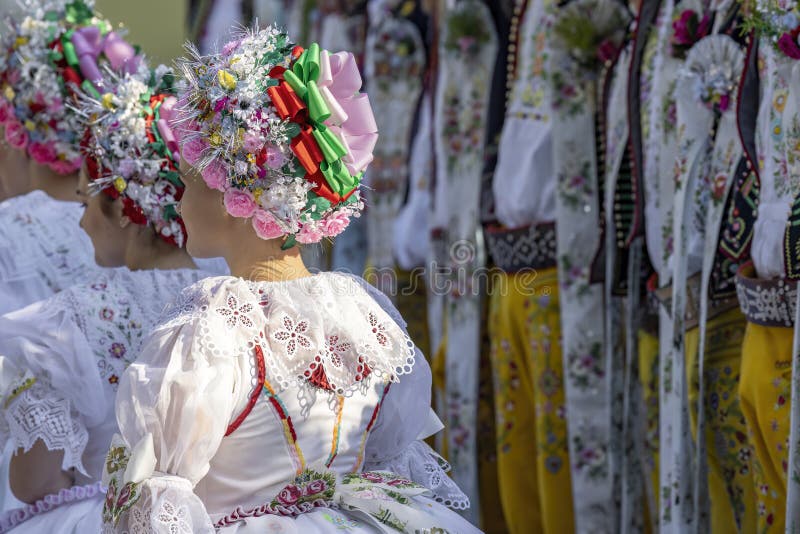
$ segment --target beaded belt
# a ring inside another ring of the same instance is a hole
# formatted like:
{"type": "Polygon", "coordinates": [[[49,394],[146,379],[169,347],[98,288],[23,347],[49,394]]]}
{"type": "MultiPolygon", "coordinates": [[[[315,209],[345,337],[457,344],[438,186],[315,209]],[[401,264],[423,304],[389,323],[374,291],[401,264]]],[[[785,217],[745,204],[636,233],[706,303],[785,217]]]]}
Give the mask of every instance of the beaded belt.
{"type": "Polygon", "coordinates": [[[748,322],[764,326],[777,327],[793,327],[797,297],[797,282],[783,278],[766,280],[756,278],[753,263],[747,263],[740,268],[736,276],[737,293],[741,309],[748,322]]]}
{"type": "Polygon", "coordinates": [[[507,273],[514,273],[529,269],[543,269],[556,267],[556,228],[555,223],[540,223],[511,229],[499,226],[491,225],[486,227],[485,235],[488,251],[497,267],[507,273]]]}
{"type": "MultiPolygon", "coordinates": [[[[699,317],[701,297],[701,275],[698,273],[687,279],[687,283],[685,317],[685,327],[687,330],[697,327],[699,322],[699,317]]],[[[719,299],[709,299],[708,314],[707,320],[715,318],[725,312],[735,308],[738,304],[737,299],[733,297],[719,299]]],[[[666,309],[668,314],[672,315],[672,286],[666,286],[655,290],[655,296],[661,304],[666,309]]]]}

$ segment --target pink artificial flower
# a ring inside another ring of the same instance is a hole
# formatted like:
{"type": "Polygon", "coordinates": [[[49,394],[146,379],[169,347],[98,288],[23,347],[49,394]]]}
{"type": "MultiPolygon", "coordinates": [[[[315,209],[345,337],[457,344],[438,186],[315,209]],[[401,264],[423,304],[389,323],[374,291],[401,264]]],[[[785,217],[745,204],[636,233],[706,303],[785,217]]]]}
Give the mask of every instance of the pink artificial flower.
{"type": "Polygon", "coordinates": [[[56,161],[57,157],[57,152],[54,146],[49,143],[34,142],[29,144],[28,149],[29,154],[38,164],[48,165],[56,161]]]}
{"type": "Polygon", "coordinates": [[[342,233],[347,227],[350,221],[350,214],[344,210],[340,210],[325,217],[321,222],[323,235],[327,237],[334,237],[342,233]]]}
{"type": "Polygon", "coordinates": [[[228,174],[226,167],[218,160],[213,160],[208,166],[201,171],[201,174],[204,180],[209,187],[224,192],[228,174]]]}
{"type": "Polygon", "coordinates": [[[0,98],[0,125],[1,125],[15,118],[15,115],[13,107],[11,103],[4,99],[0,98]]]}
{"type": "Polygon", "coordinates": [[[277,238],[282,236],[285,234],[284,230],[280,227],[272,214],[262,209],[256,209],[256,210],[252,218],[252,224],[256,233],[261,239],[268,240],[277,238]]]}
{"type": "Polygon", "coordinates": [[[249,133],[245,135],[243,144],[245,149],[250,153],[255,154],[264,146],[264,142],[259,136],[253,135],[249,133]]]}
{"type": "Polygon", "coordinates": [[[248,191],[231,188],[224,192],[224,204],[228,213],[235,217],[246,218],[251,217],[257,208],[257,206],[252,194],[248,191]]]}
{"type": "Polygon", "coordinates": [[[8,144],[14,148],[23,150],[27,147],[29,139],[28,134],[23,124],[15,119],[9,119],[5,125],[5,139],[8,144]]]}
{"type": "Polygon", "coordinates": [[[79,157],[72,161],[62,160],[57,160],[49,164],[49,167],[55,172],[62,175],[68,175],[73,173],[79,170],[82,162],[79,157]]]}
{"type": "Polygon", "coordinates": [[[208,145],[201,137],[194,137],[182,145],[181,154],[185,161],[191,165],[196,165],[202,158],[204,153],[208,147],[208,145]]]}
{"type": "Polygon", "coordinates": [[[222,50],[222,56],[228,56],[238,47],[242,40],[234,40],[225,44],[222,50]]]}
{"type": "Polygon", "coordinates": [[[47,110],[50,115],[57,115],[63,111],[63,103],[61,99],[55,96],[51,101],[47,103],[47,110]]]}
{"type": "Polygon", "coordinates": [[[777,43],[778,48],[787,56],[793,59],[800,59],[800,47],[797,42],[798,36],[800,33],[800,26],[792,31],[782,34],[777,43]]]}
{"type": "Polygon", "coordinates": [[[125,158],[120,161],[118,166],[118,170],[120,174],[123,178],[131,178],[135,171],[135,161],[129,158],[125,158]]]}
{"type": "Polygon", "coordinates": [[[689,47],[707,35],[708,35],[711,21],[708,13],[704,14],[700,20],[698,13],[691,9],[685,9],[673,22],[673,32],[672,44],[684,47],[689,47]]]}
{"type": "Polygon", "coordinates": [[[318,228],[316,224],[310,223],[304,223],[295,238],[299,243],[306,244],[311,244],[319,242],[324,236],[322,231],[318,228]]]}
{"type": "Polygon", "coordinates": [[[273,147],[269,147],[266,151],[266,163],[270,168],[274,169],[278,169],[282,167],[285,163],[286,159],[282,152],[278,149],[273,147]]]}
{"type": "Polygon", "coordinates": [[[615,59],[618,53],[618,46],[610,39],[606,39],[602,41],[598,47],[597,55],[599,60],[604,63],[612,61],[615,59]]]}

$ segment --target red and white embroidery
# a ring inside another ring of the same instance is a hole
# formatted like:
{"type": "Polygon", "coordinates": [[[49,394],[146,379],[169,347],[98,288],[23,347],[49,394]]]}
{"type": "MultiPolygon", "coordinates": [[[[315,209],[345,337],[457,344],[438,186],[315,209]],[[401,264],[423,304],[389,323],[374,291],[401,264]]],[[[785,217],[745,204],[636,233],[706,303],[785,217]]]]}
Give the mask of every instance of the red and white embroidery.
{"type": "Polygon", "coordinates": [[[227,307],[222,307],[216,308],[216,312],[223,316],[227,317],[226,325],[230,328],[235,328],[239,323],[243,326],[250,328],[254,327],[254,324],[247,314],[248,314],[254,309],[251,303],[245,303],[240,306],[237,297],[231,294],[227,299],[227,307]]]}
{"type": "Polygon", "coordinates": [[[343,362],[342,358],[352,349],[351,343],[345,342],[339,342],[339,335],[331,335],[326,338],[324,350],[321,353],[322,359],[327,362],[338,368],[342,367],[343,362]]]}
{"type": "Polygon", "coordinates": [[[304,333],[308,331],[309,327],[308,321],[304,320],[295,321],[287,315],[283,315],[282,322],[284,329],[274,332],[272,338],[284,345],[289,357],[293,357],[299,346],[306,349],[313,349],[313,345],[310,339],[304,333]]]}
{"type": "Polygon", "coordinates": [[[368,316],[368,320],[371,330],[379,344],[384,347],[390,347],[391,343],[387,335],[387,328],[385,323],[379,323],[377,316],[373,312],[369,312],[368,316]]]}

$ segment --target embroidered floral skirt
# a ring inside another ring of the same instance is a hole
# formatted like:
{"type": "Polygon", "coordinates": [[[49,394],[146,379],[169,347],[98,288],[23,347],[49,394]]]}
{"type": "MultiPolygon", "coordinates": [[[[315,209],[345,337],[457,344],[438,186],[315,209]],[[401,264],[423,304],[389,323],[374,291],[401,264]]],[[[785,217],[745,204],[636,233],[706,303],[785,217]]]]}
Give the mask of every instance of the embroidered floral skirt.
{"type": "Polygon", "coordinates": [[[790,399],[793,329],[784,327],[770,327],[747,323],[742,350],[741,377],[739,393],[749,435],[754,451],[752,464],[756,495],[757,517],[756,533],[784,533],[789,430],[790,424],[790,399]]]}
{"type": "Polygon", "coordinates": [[[659,376],[658,372],[659,350],[659,341],[657,337],[645,331],[640,331],[638,339],[639,365],[639,376],[642,387],[642,392],[645,411],[645,428],[644,457],[642,461],[645,480],[649,485],[644,489],[647,493],[643,501],[646,506],[645,512],[646,519],[645,524],[653,527],[658,518],[659,486],[659,376]]]}
{"type": "MultiPolygon", "coordinates": [[[[704,402],[706,451],[709,469],[708,480],[711,515],[711,531],[719,534],[755,532],[756,515],[755,490],[752,473],[752,446],[747,437],[746,421],[738,395],[742,357],[742,344],[746,321],[738,307],[708,321],[707,326],[704,371],[704,402]]],[[[700,331],[696,328],[687,332],[686,341],[688,394],[693,435],[696,439],[697,405],[699,390],[699,382],[697,352],[700,331]]]]}
{"type": "Polygon", "coordinates": [[[513,533],[566,533],[574,530],[561,345],[557,274],[555,269],[540,270],[533,283],[524,283],[514,275],[503,275],[494,283],[490,300],[489,330],[494,381],[498,474],[501,501],[509,531],[513,533]]]}

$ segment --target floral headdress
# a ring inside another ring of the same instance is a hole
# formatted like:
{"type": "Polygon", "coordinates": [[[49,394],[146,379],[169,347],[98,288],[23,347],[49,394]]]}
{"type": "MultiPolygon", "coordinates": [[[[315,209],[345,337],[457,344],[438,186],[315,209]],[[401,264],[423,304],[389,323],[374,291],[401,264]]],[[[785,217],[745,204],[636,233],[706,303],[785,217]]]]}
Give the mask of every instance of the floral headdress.
{"type": "Polygon", "coordinates": [[[331,54],[314,43],[306,50],[291,43],[286,33],[271,27],[260,31],[246,31],[237,39],[225,45],[220,54],[202,56],[189,45],[190,58],[179,61],[187,86],[178,106],[183,159],[198,169],[209,187],[223,191],[226,209],[233,217],[252,218],[253,228],[262,240],[286,236],[285,249],[296,243],[312,243],[338,235],[363,208],[359,186],[377,140],[377,129],[367,95],[358,93],[362,83],[353,55],[343,52],[331,54]]]}
{"type": "Polygon", "coordinates": [[[82,143],[91,193],[102,192],[113,198],[121,198],[123,202],[123,213],[136,224],[151,225],[162,239],[178,247],[185,245],[185,229],[177,208],[185,188],[178,171],[179,159],[178,144],[169,122],[174,116],[174,107],[177,101],[173,84],[174,77],[170,69],[161,64],[146,78],[136,75],[110,75],[107,87],[114,87],[114,92],[107,92],[98,98],[89,94],[82,95],[79,110],[86,128],[82,143]]]}
{"type": "Polygon", "coordinates": [[[112,31],[110,23],[97,17],[93,11],[94,0],[28,0],[25,5],[27,16],[20,21],[10,21],[10,30],[3,40],[0,53],[0,125],[4,125],[6,141],[13,147],[24,150],[38,163],[46,165],[59,174],[70,174],[80,168],[81,160],[79,145],[81,133],[74,110],[69,104],[78,89],[95,94],[102,90],[103,79],[100,66],[107,64],[116,70],[132,72],[138,68],[139,59],[134,48],[112,31]]]}
{"type": "Polygon", "coordinates": [[[757,37],[765,38],[770,41],[774,48],[786,56],[796,60],[800,60],[800,8],[796,0],[753,0],[745,2],[748,7],[743,26],[745,31],[754,31],[757,37]]]}

